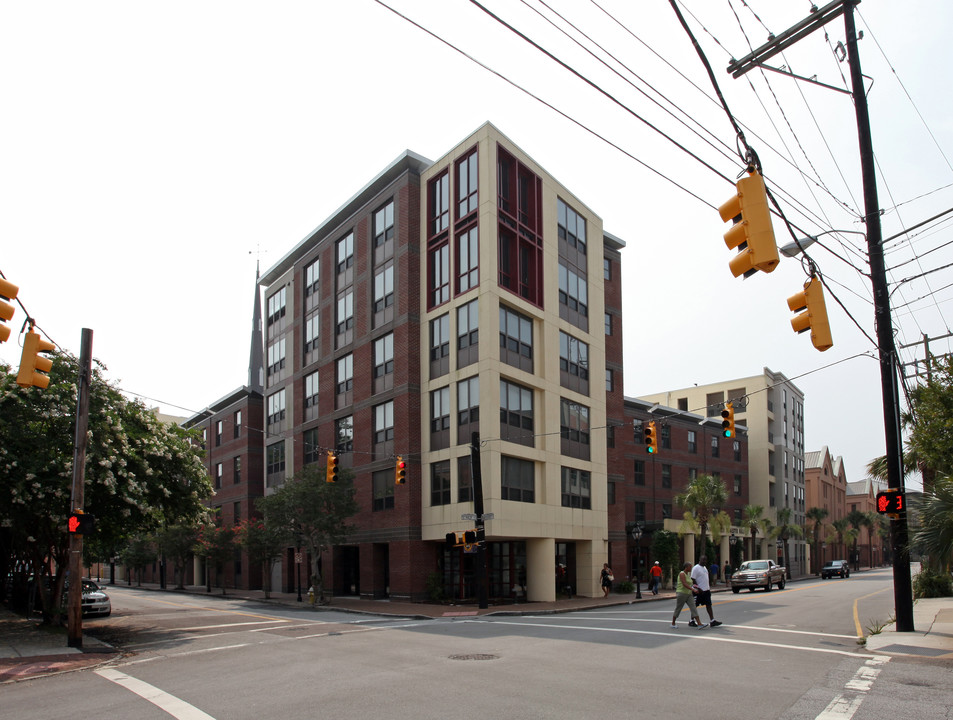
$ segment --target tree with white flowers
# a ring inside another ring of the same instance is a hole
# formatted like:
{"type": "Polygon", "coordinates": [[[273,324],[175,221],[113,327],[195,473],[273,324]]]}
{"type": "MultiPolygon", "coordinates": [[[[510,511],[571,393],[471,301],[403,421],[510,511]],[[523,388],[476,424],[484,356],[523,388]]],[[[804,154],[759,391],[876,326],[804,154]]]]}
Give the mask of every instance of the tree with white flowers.
{"type": "MultiPolygon", "coordinates": [[[[4,577],[14,566],[32,574],[41,599],[45,621],[59,622],[60,602],[68,565],[69,539],[66,522],[71,511],[74,443],[77,401],[78,361],[70,355],[54,354],[49,388],[22,388],[15,383],[16,371],[0,363],[0,526],[5,536],[0,568],[4,577]]],[[[103,379],[104,367],[95,361],[89,387],[88,443],[86,448],[84,510],[95,516],[95,534],[85,537],[84,548],[99,553],[122,549],[131,537],[154,531],[164,523],[197,522],[206,515],[205,500],[212,495],[212,485],[193,436],[184,429],[160,422],[141,402],[130,400],[103,379]]]]}

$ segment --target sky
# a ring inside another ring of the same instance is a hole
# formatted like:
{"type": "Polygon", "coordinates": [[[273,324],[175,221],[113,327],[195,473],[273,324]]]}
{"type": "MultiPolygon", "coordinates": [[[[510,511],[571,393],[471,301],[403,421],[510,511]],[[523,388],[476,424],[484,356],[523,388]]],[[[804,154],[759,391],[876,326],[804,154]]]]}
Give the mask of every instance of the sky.
{"type": "MultiPolygon", "coordinates": [[[[822,353],[791,329],[787,298],[802,288],[806,275],[801,260],[785,258],[773,273],[734,279],[718,207],[732,196],[742,167],[735,130],[687,33],[664,0],[484,0],[484,8],[467,0],[352,0],[347,2],[6,2],[0,9],[0,92],[6,109],[0,116],[0,273],[20,287],[19,299],[40,330],[62,348],[78,355],[82,328],[93,329],[93,353],[114,385],[167,413],[189,416],[246,383],[256,265],[266,271],[407,148],[434,161],[489,120],[602,218],[605,230],[623,240],[625,395],[634,396],[760,374],[765,367],[783,373],[805,392],[806,451],[827,447],[844,461],[849,481],[862,480],[869,460],[884,454],[883,415],[864,224],[864,202],[855,116],[843,54],[844,20],[839,17],[766,64],[827,86],[763,69],[734,80],[726,66],[810,15],[810,2],[684,0],[680,6],[731,112],[760,159],[767,183],[793,229],[774,216],[779,246],[811,233],[820,239],[807,251],[826,281],[834,348],[822,353]]],[[[943,75],[953,64],[953,5],[916,0],[903,4],[864,0],[855,16],[870,113],[894,331],[904,364],[924,358],[923,336],[935,354],[950,352],[953,213],[904,232],[953,207],[953,100],[943,75]]],[[[0,361],[18,365],[24,309],[18,306],[0,361]]]]}

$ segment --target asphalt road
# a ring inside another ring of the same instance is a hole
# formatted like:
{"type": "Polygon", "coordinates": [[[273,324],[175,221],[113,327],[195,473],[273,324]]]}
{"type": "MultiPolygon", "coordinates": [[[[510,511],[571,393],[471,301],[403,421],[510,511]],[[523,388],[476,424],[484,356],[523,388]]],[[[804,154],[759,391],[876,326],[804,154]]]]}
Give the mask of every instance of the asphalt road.
{"type": "Polygon", "coordinates": [[[86,623],[86,631],[122,646],[127,656],[109,668],[65,674],[4,687],[2,715],[21,719],[57,717],[200,719],[289,718],[548,718],[658,717],[664,718],[818,718],[842,720],[884,718],[949,718],[953,700],[949,663],[873,656],[857,639],[886,622],[893,612],[892,579],[889,569],[836,580],[798,582],[781,591],[716,595],[715,614],[725,625],[700,630],[687,627],[688,613],[683,611],[678,630],[670,627],[673,604],[657,602],[572,613],[531,616],[492,616],[404,620],[169,593],[141,593],[118,586],[112,589],[113,617],[86,623]]]}

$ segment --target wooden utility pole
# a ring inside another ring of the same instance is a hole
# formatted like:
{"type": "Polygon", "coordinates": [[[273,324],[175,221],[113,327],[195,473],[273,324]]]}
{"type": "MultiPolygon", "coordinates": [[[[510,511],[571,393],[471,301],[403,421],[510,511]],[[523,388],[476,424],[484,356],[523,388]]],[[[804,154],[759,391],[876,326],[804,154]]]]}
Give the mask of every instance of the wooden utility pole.
{"type": "MultiPolygon", "coordinates": [[[[87,443],[89,395],[91,378],[92,330],[84,328],[82,332],[77,387],[77,407],[74,446],[71,506],[74,511],[84,511],[85,459],[87,443]]],[[[73,531],[70,535],[68,609],[68,647],[82,648],[82,575],[83,535],[73,531]]]]}
{"type": "MultiPolygon", "coordinates": [[[[874,303],[876,332],[880,364],[888,484],[890,488],[904,489],[898,382],[899,367],[894,340],[885,267],[873,151],[867,102],[857,45],[857,36],[853,14],[854,7],[861,0],[835,0],[740,60],[731,62],[727,70],[736,78],[751,69],[763,66],[763,62],[840,15],[844,14],[847,52],[858,133],[864,194],[866,233],[874,303]]],[[[896,629],[901,632],[914,632],[913,609],[906,511],[891,522],[896,629]]]]}

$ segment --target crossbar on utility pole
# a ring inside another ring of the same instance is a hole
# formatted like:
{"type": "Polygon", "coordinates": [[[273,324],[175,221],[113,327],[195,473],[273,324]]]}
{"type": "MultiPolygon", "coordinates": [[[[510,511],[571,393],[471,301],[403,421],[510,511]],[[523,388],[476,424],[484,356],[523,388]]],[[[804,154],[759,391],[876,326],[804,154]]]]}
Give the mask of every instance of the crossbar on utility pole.
{"type": "MultiPolygon", "coordinates": [[[[884,260],[881,224],[869,116],[858,51],[853,9],[861,0],[835,0],[740,60],[731,62],[727,71],[737,78],[842,14],[845,18],[846,45],[858,131],[865,206],[865,220],[874,304],[882,390],[886,460],[889,487],[904,490],[897,362],[884,260]]],[[[914,632],[911,576],[909,559],[907,517],[905,510],[896,520],[891,521],[896,629],[901,632],[914,632]]]]}

